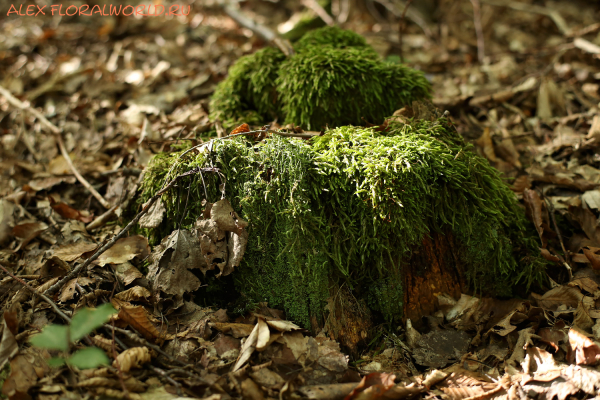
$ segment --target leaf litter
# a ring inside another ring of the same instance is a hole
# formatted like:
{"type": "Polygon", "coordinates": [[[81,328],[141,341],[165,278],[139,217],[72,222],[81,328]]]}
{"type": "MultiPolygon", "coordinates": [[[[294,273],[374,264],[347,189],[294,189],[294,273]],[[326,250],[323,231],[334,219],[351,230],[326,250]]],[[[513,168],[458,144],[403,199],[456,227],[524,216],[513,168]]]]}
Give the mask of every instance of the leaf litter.
{"type": "MultiPolygon", "coordinates": [[[[479,65],[472,2],[463,1],[441,4],[435,24],[427,8],[412,4],[401,40],[397,32],[398,7],[387,2],[345,15],[343,1],[332,1],[331,12],[338,22],[365,35],[384,56],[394,55],[427,72],[434,88],[434,105],[450,111],[455,127],[506,177],[538,231],[541,254],[555,266],[548,270],[551,286],[543,293],[524,294],[523,298],[500,300],[465,294],[457,300],[440,293],[437,313],[391,330],[379,329],[376,340],[351,359],[325,332],[310,334],[264,303],[238,316],[190,302],[190,295],[214,275],[233,275],[244,253],[248,229],[226,199],[209,206],[192,230],[168,231],[164,243],[151,250],[145,237],[132,235],[121,239],[66,283],[51,299],[66,315],[110,302],[119,312],[87,342],[83,338],[74,351],[92,343],[107,352],[113,365],[89,369],[69,369],[47,365],[53,351],[30,346],[29,339],[58,317],[57,310],[6,273],[0,282],[3,310],[0,356],[2,393],[9,398],[78,398],[80,394],[121,398],[304,398],[317,399],[436,398],[451,399],[595,397],[600,392],[600,310],[599,306],[600,235],[598,229],[600,166],[597,141],[600,136],[598,47],[599,11],[595,4],[521,1],[505,2],[482,0],[480,10],[485,45],[483,63],[479,65]]],[[[238,25],[215,2],[194,5],[185,19],[86,18],[77,16],[52,25],[39,18],[5,18],[0,24],[2,85],[20,99],[27,100],[64,131],[64,145],[75,167],[117,208],[108,211],[82,186],[59,150],[54,136],[42,133],[39,120],[13,108],[0,96],[1,181],[0,190],[0,265],[41,294],[87,260],[122,229],[114,220],[123,216],[151,154],[176,148],[180,142],[203,143],[202,134],[213,128],[208,116],[209,96],[235,59],[265,44],[260,38],[238,25]],[[97,220],[94,230],[85,227],[97,220]]],[[[315,10],[284,0],[272,2],[248,1],[241,10],[252,19],[281,32],[301,12],[318,21],[315,10]]],[[[165,213],[160,199],[139,222],[142,228],[157,228],[165,213]]]]}

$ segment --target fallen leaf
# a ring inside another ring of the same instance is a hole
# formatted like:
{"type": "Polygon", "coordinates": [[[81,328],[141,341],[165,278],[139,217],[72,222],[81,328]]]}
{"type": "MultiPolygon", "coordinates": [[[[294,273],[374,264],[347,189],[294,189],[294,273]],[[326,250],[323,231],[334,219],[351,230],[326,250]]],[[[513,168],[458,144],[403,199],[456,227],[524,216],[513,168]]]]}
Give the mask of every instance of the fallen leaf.
{"type": "Polygon", "coordinates": [[[252,331],[243,344],[240,350],[240,354],[232,371],[234,372],[240,369],[250,358],[256,348],[256,345],[258,337],[259,326],[260,325],[256,324],[252,331]]]}
{"type": "Polygon", "coordinates": [[[119,354],[113,362],[113,367],[119,368],[121,372],[125,373],[129,372],[132,368],[141,368],[141,366],[151,361],[151,358],[149,350],[147,347],[133,347],[126,350],[119,354]]]}
{"type": "Polygon", "coordinates": [[[101,267],[107,264],[120,264],[130,260],[136,257],[145,258],[150,252],[147,238],[140,235],[136,235],[119,239],[114,245],[98,257],[98,263],[101,267]]]}
{"type": "Polygon", "coordinates": [[[568,358],[570,362],[574,362],[578,365],[595,365],[600,359],[600,346],[585,335],[582,331],[575,327],[570,329],[568,334],[569,342],[569,351],[568,358]]]}
{"type": "Polygon", "coordinates": [[[74,243],[61,246],[57,248],[53,249],[53,255],[64,261],[69,262],[74,261],[86,253],[94,251],[98,246],[97,244],[89,242],[85,242],[81,241],[81,242],[74,243]]]}
{"type": "Polygon", "coordinates": [[[382,373],[371,373],[362,378],[361,382],[353,389],[351,393],[346,396],[344,400],[360,399],[361,400],[373,400],[383,398],[385,393],[394,386],[394,381],[396,377],[394,374],[382,373]]]}

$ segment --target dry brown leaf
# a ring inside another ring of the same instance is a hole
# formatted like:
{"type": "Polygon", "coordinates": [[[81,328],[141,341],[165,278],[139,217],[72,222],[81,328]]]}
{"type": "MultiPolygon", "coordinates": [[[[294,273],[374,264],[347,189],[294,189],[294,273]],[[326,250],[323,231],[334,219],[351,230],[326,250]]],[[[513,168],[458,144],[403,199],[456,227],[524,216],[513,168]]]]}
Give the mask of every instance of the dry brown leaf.
{"type": "Polygon", "coordinates": [[[29,399],[28,391],[32,386],[36,384],[38,380],[44,377],[49,369],[45,360],[50,357],[47,351],[38,349],[34,347],[30,347],[23,351],[10,361],[10,372],[2,387],[2,393],[10,399],[29,399]]]}
{"type": "Polygon", "coordinates": [[[545,212],[545,206],[542,201],[538,194],[535,190],[525,189],[523,192],[523,198],[529,215],[530,215],[534,225],[537,231],[542,244],[542,248],[545,248],[547,245],[547,240],[544,236],[544,228],[546,219],[543,217],[547,216],[545,212]]]}
{"type": "Polygon", "coordinates": [[[129,372],[132,368],[140,368],[144,364],[149,363],[151,360],[149,349],[146,347],[134,347],[126,350],[117,356],[117,357],[113,362],[113,367],[118,367],[121,371],[125,373],[129,372]]]}
{"type": "Polygon", "coordinates": [[[98,257],[98,261],[99,265],[103,266],[107,264],[120,264],[130,260],[136,257],[145,258],[150,253],[150,249],[147,238],[140,235],[136,235],[119,239],[114,245],[98,257]]]}
{"type": "Polygon", "coordinates": [[[559,306],[564,305],[574,308],[576,308],[583,297],[583,294],[576,288],[565,286],[559,286],[550,290],[541,296],[533,294],[532,295],[537,301],[538,306],[546,310],[554,311],[558,309],[559,306]]]}
{"type": "Polygon", "coordinates": [[[130,284],[135,280],[145,276],[133,265],[129,262],[123,262],[125,263],[111,265],[114,272],[118,279],[126,286],[130,284]]]}
{"type": "Polygon", "coordinates": [[[64,218],[76,220],[80,221],[84,223],[89,223],[94,219],[93,215],[89,215],[85,216],[79,211],[64,203],[60,202],[54,202],[53,197],[49,196],[51,207],[54,211],[64,218]]]}
{"type": "Polygon", "coordinates": [[[281,320],[267,320],[266,323],[271,327],[281,332],[289,332],[295,330],[300,330],[301,328],[295,324],[289,321],[281,320]]]}
{"type": "Polygon", "coordinates": [[[150,298],[151,294],[149,290],[140,286],[136,286],[119,293],[114,296],[117,299],[129,302],[132,301],[146,301],[150,298]]]}
{"type": "Polygon", "coordinates": [[[361,381],[344,400],[351,400],[355,399],[366,400],[373,400],[383,398],[386,392],[394,386],[394,381],[396,377],[394,374],[382,373],[372,373],[363,377],[361,381]]]}
{"type": "Polygon", "coordinates": [[[86,253],[94,251],[98,246],[97,244],[89,242],[78,242],[76,243],[64,245],[57,248],[53,249],[53,255],[64,261],[69,262],[74,261],[86,253]]]}
{"type": "Polygon", "coordinates": [[[258,318],[257,320],[258,330],[258,334],[256,346],[256,351],[263,351],[266,347],[269,342],[270,336],[270,332],[269,328],[267,324],[263,318],[258,318]]]}
{"type": "Polygon", "coordinates": [[[6,244],[10,239],[12,235],[12,226],[15,221],[14,213],[16,206],[11,202],[1,198],[0,203],[0,245],[6,244]]]}
{"type": "Polygon", "coordinates": [[[139,226],[148,229],[157,228],[163,220],[166,209],[160,197],[139,220],[139,226]]]}
{"type": "Polygon", "coordinates": [[[234,323],[222,323],[216,322],[214,323],[210,323],[210,327],[213,327],[219,331],[225,333],[230,333],[235,338],[240,338],[249,336],[252,332],[256,326],[250,324],[234,323]]]}
{"type": "Polygon", "coordinates": [[[260,325],[256,324],[252,331],[243,344],[240,350],[240,354],[232,371],[233,372],[237,371],[248,361],[256,348],[256,345],[258,337],[259,326],[260,325]]]}
{"type": "Polygon", "coordinates": [[[25,223],[17,225],[12,229],[12,235],[18,238],[22,239],[19,248],[25,247],[30,241],[34,239],[48,228],[47,224],[40,222],[34,222],[30,223],[25,223]]]}
{"type": "Polygon", "coordinates": [[[569,337],[569,353],[567,357],[570,362],[574,362],[578,365],[595,365],[600,359],[600,346],[585,335],[585,333],[576,327],[574,327],[569,330],[568,339],[569,337]]]}
{"type": "Polygon", "coordinates": [[[158,338],[163,338],[164,336],[154,325],[150,320],[147,312],[143,306],[136,306],[134,307],[121,305],[119,312],[118,317],[132,326],[148,340],[154,340],[158,338]]]}
{"type": "Polygon", "coordinates": [[[63,287],[59,296],[59,301],[63,303],[68,301],[72,299],[77,291],[77,287],[76,289],[77,284],[83,286],[87,286],[95,282],[93,279],[86,277],[81,277],[72,279],[63,287]]]}

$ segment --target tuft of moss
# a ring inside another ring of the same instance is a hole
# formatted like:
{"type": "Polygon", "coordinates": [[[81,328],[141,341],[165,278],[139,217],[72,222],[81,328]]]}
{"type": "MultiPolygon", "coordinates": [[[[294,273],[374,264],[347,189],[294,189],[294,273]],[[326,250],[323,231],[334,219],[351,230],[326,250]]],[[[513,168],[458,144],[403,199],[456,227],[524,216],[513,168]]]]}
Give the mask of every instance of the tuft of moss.
{"type": "Polygon", "coordinates": [[[277,97],[276,82],[279,67],[286,57],[279,49],[266,47],[250,55],[242,57],[230,68],[228,77],[223,80],[217,87],[212,97],[210,105],[212,119],[221,121],[228,128],[241,122],[259,126],[264,121],[272,121],[280,115],[277,97]]]}
{"type": "Polygon", "coordinates": [[[241,58],[230,68],[228,76],[217,87],[211,101],[211,119],[221,121],[227,129],[241,123],[259,125],[277,119],[309,129],[321,129],[327,126],[333,127],[348,124],[381,123],[384,117],[412,101],[430,97],[431,86],[422,73],[403,65],[396,65],[382,61],[371,46],[358,34],[335,27],[326,27],[307,33],[295,46],[297,53],[288,59],[278,49],[266,48],[241,58]]]}
{"type": "Polygon", "coordinates": [[[304,51],[320,47],[326,46],[338,49],[353,47],[359,48],[367,54],[376,58],[377,54],[373,48],[367,43],[364,37],[352,31],[342,29],[336,26],[327,26],[306,33],[302,38],[295,43],[294,48],[296,52],[300,53],[304,51]]]}
{"type": "Polygon", "coordinates": [[[379,123],[403,105],[410,104],[415,100],[429,97],[430,87],[428,82],[421,72],[405,66],[386,63],[363,55],[363,50],[356,48],[337,49],[333,48],[325,49],[318,47],[310,48],[284,61],[280,67],[277,85],[282,112],[285,117],[285,122],[302,126],[308,129],[318,130],[328,126],[334,127],[351,124],[360,126],[366,122],[379,123]]]}
{"type": "MultiPolygon", "coordinates": [[[[249,222],[249,239],[242,265],[233,274],[237,289],[253,301],[267,301],[271,306],[284,308],[289,318],[308,328],[313,317],[321,317],[330,293],[343,285],[388,321],[398,321],[402,314],[403,266],[419,248],[423,238],[433,232],[451,232],[458,244],[472,289],[490,294],[508,295],[517,284],[528,286],[543,279],[545,263],[538,257],[535,236],[527,233],[527,220],[514,195],[501,179],[499,173],[465,143],[448,121],[443,118],[433,122],[418,120],[408,122],[392,121],[386,134],[370,128],[344,126],[329,130],[322,136],[306,141],[291,138],[271,137],[251,147],[243,138],[215,142],[211,153],[162,156],[151,163],[144,181],[141,202],[149,198],[169,179],[196,166],[213,165],[218,167],[226,178],[225,195],[239,214],[249,222]],[[173,168],[169,178],[164,171],[173,168]]],[[[201,213],[204,194],[201,178],[196,175],[182,181],[180,193],[166,193],[162,198],[168,212],[161,228],[169,232],[176,220],[189,227],[201,213]],[[182,204],[189,204],[184,216],[182,204]]],[[[222,181],[214,175],[204,175],[210,202],[220,199],[222,181]]]]}

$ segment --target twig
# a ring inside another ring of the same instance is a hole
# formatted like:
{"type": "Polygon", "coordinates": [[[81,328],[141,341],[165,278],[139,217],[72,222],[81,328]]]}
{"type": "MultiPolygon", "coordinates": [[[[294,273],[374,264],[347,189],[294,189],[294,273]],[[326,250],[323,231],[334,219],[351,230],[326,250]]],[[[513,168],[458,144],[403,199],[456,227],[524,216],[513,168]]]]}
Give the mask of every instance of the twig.
{"type": "Polygon", "coordinates": [[[106,224],[115,213],[118,207],[119,206],[115,205],[107,211],[101,215],[97,217],[86,226],[86,230],[89,231],[96,229],[106,224]]]}
{"type": "Polygon", "coordinates": [[[571,265],[570,254],[566,250],[564,244],[563,239],[557,224],[555,216],[555,212],[553,204],[544,196],[544,201],[545,199],[546,204],[549,209],[554,228],[559,239],[560,244],[563,252],[565,256],[566,261],[564,266],[569,274],[570,282],[573,278],[571,265]]]}
{"type": "Polygon", "coordinates": [[[412,0],[408,0],[401,15],[399,22],[399,43],[400,59],[402,63],[404,62],[403,53],[403,34],[405,26],[405,20],[406,14],[412,2],[412,0]]]}
{"type": "MultiPolygon", "coordinates": [[[[79,272],[87,267],[103,253],[111,247],[130,230],[158,199],[163,194],[175,184],[180,178],[191,174],[198,171],[194,169],[176,177],[163,188],[159,191],[146,203],[141,211],[131,220],[127,226],[116,235],[108,242],[100,248],[89,258],[83,263],[74,268],[73,270],[62,279],[45,291],[45,294],[51,295],[59,289],[70,280],[74,278],[79,272]]],[[[202,169],[205,170],[213,170],[213,168],[202,169]]]]}
{"type": "Polygon", "coordinates": [[[305,6],[313,10],[328,26],[332,26],[335,24],[333,19],[321,5],[315,0],[302,0],[301,3],[305,6]]]}
{"type": "Polygon", "coordinates": [[[152,365],[150,365],[150,368],[155,372],[160,375],[174,386],[175,386],[177,393],[178,396],[182,396],[182,394],[181,385],[172,378],[164,371],[163,370],[152,365]]]}
{"type": "Polygon", "coordinates": [[[62,130],[53,124],[42,114],[31,106],[24,103],[15,97],[6,89],[0,85],[0,94],[5,97],[10,104],[23,111],[27,111],[40,121],[42,125],[53,134],[58,144],[61,154],[69,166],[72,172],[80,183],[97,199],[104,208],[109,209],[110,205],[92,186],[79,172],[74,166],[66,148],[62,136],[62,130]]]}
{"type": "Polygon", "coordinates": [[[42,293],[41,293],[34,288],[29,285],[29,284],[13,274],[0,264],[0,268],[5,272],[13,279],[20,283],[31,292],[35,295],[39,297],[49,304],[55,311],[58,315],[62,317],[65,321],[70,322],[71,319],[58,307],[56,303],[52,301],[49,297],[42,293]]]}
{"type": "Polygon", "coordinates": [[[471,0],[474,16],[474,25],[476,33],[477,43],[477,48],[478,60],[480,64],[483,64],[485,55],[485,48],[484,35],[481,22],[481,9],[479,0],[471,0]]]}
{"type": "Polygon", "coordinates": [[[289,42],[281,38],[268,28],[259,24],[244,14],[232,5],[227,3],[221,5],[225,12],[240,25],[250,30],[267,41],[274,44],[288,57],[294,54],[293,48],[289,42]]]}
{"type": "Polygon", "coordinates": [[[484,3],[496,6],[511,8],[515,10],[544,15],[548,17],[552,20],[563,35],[568,36],[571,31],[563,17],[562,17],[558,11],[541,6],[515,1],[495,0],[480,0],[484,3]]]}

